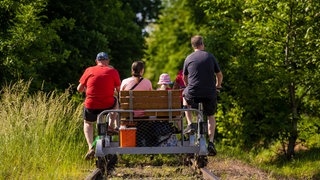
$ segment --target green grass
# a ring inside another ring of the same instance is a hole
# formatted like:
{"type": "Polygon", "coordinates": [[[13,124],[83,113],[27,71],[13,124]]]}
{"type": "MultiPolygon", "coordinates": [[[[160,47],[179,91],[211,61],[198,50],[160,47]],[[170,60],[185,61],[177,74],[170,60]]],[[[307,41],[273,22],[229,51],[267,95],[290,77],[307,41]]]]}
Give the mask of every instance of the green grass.
{"type": "Polygon", "coordinates": [[[320,179],[320,148],[310,148],[312,149],[297,151],[295,157],[290,161],[286,160],[284,156],[279,150],[279,145],[280,144],[276,143],[268,149],[263,149],[256,151],[245,152],[240,149],[231,147],[221,147],[217,146],[218,152],[222,153],[221,157],[232,158],[238,159],[247,163],[278,175],[286,176],[287,178],[302,179],[320,179]]]}
{"type": "MultiPolygon", "coordinates": [[[[62,93],[53,92],[47,93],[40,91],[35,94],[28,94],[29,82],[27,83],[21,81],[14,84],[3,87],[1,92],[0,107],[0,117],[1,121],[0,126],[0,150],[1,154],[0,163],[0,179],[84,179],[94,169],[95,165],[93,161],[86,161],[82,158],[88,148],[83,134],[82,105],[71,100],[71,96],[68,92],[62,93]]],[[[217,148],[220,156],[230,158],[236,158],[274,173],[284,175],[290,178],[301,179],[320,179],[320,149],[317,147],[298,152],[292,161],[286,161],[278,150],[280,146],[276,144],[268,149],[253,152],[245,152],[236,148],[222,147],[217,144],[217,148]]],[[[167,165],[172,166],[179,165],[177,157],[164,155],[149,156],[137,155],[123,155],[120,161],[120,168],[125,164],[132,167],[136,164],[145,164],[155,166],[167,165]]]]}
{"type": "Polygon", "coordinates": [[[54,92],[47,94],[40,91],[36,94],[32,95],[28,94],[29,83],[18,82],[12,85],[9,85],[3,88],[1,93],[0,110],[0,142],[1,142],[0,151],[2,156],[0,159],[0,178],[5,179],[81,179],[92,169],[92,165],[81,158],[87,149],[82,130],[82,118],[81,114],[82,110],[81,105],[75,105],[70,99],[68,92],[61,94],[54,92]]]}
{"type": "Polygon", "coordinates": [[[286,176],[295,178],[300,179],[320,179],[320,148],[312,148],[310,149],[296,152],[296,154],[294,158],[290,161],[285,160],[282,155],[273,154],[272,158],[269,158],[269,160],[264,161],[261,165],[264,169],[286,175],[286,176]]]}

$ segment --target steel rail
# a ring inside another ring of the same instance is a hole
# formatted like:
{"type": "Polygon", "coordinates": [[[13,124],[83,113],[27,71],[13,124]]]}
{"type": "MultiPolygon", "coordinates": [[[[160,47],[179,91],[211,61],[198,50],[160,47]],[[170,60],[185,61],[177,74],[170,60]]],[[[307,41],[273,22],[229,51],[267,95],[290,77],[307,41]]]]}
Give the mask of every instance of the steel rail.
{"type": "Polygon", "coordinates": [[[96,168],[95,170],[88,175],[85,179],[86,180],[95,180],[96,179],[99,174],[100,176],[102,172],[101,171],[99,168],[96,168]]]}
{"type": "Polygon", "coordinates": [[[202,175],[205,180],[220,180],[220,178],[212,173],[211,171],[204,167],[202,168],[198,168],[196,164],[194,159],[189,160],[192,162],[192,169],[196,171],[199,170],[201,175],[202,175]]]}
{"type": "Polygon", "coordinates": [[[200,168],[201,173],[204,179],[207,180],[220,180],[220,178],[215,175],[210,171],[206,168],[200,168]]]}

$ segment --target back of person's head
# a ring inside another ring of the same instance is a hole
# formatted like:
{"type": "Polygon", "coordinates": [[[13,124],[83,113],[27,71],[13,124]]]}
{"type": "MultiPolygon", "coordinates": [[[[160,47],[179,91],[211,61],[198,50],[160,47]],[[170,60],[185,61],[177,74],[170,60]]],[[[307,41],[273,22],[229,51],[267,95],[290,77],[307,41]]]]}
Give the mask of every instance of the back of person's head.
{"type": "Polygon", "coordinates": [[[202,36],[198,35],[196,35],[192,37],[191,40],[191,44],[194,49],[196,49],[200,47],[202,44],[203,46],[203,40],[202,36]]]}
{"type": "Polygon", "coordinates": [[[132,68],[132,76],[137,77],[141,77],[141,73],[144,68],[144,64],[143,61],[135,61],[134,63],[133,61],[132,68]]]}

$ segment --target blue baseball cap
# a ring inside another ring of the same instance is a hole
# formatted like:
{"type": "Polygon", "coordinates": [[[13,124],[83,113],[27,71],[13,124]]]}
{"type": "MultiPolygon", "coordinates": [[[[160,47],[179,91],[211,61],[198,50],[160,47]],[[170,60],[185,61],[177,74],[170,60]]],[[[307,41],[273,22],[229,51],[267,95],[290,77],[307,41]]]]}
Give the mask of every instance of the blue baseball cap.
{"type": "Polygon", "coordinates": [[[109,58],[108,59],[108,54],[104,52],[101,52],[97,54],[96,60],[100,61],[103,60],[108,60],[109,58]]]}

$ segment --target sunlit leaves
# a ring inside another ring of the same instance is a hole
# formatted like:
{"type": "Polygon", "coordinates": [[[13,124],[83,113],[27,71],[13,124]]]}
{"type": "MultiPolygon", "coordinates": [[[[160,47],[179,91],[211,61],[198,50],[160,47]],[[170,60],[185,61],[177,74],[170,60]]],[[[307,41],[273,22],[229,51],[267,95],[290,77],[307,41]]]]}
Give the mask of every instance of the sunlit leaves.
{"type": "Polygon", "coordinates": [[[147,62],[146,73],[146,77],[156,82],[158,79],[160,74],[166,72],[171,76],[172,82],[180,69],[182,69],[183,62],[187,55],[192,52],[190,43],[190,39],[193,34],[197,32],[195,25],[196,18],[202,17],[202,14],[200,14],[193,16],[192,12],[195,10],[190,7],[192,1],[184,0],[178,0],[176,1],[171,1],[167,3],[167,7],[163,10],[158,22],[152,25],[152,29],[154,29],[150,35],[147,39],[147,44],[148,48],[146,51],[145,59],[147,62]]]}
{"type": "MultiPolygon", "coordinates": [[[[232,94],[233,98],[237,99],[237,103],[242,107],[243,111],[241,118],[243,124],[242,133],[251,134],[256,138],[247,137],[248,142],[252,143],[256,141],[262,140],[266,143],[279,135],[288,133],[280,131],[287,131],[292,126],[291,122],[294,112],[298,112],[298,116],[305,112],[305,106],[312,102],[318,102],[311,100],[319,98],[319,89],[317,84],[320,84],[319,71],[319,39],[320,35],[319,26],[319,20],[320,2],[304,0],[290,1],[285,0],[279,1],[274,0],[266,1],[260,0],[244,1],[240,0],[236,1],[203,0],[201,4],[208,17],[213,30],[212,32],[208,32],[211,36],[213,50],[218,52],[218,60],[222,60],[225,78],[223,86],[229,89],[228,94],[232,94]],[[221,52],[226,51],[230,54],[228,63],[224,64],[224,59],[221,52]],[[224,38],[223,45],[227,43],[232,47],[221,49],[221,45],[215,45],[224,38]],[[292,110],[294,107],[298,111],[292,110]],[[270,129],[277,130],[271,132],[270,129]]],[[[224,111],[230,113],[232,109],[224,111]]],[[[315,103],[319,108],[319,104],[315,103]]]]}

